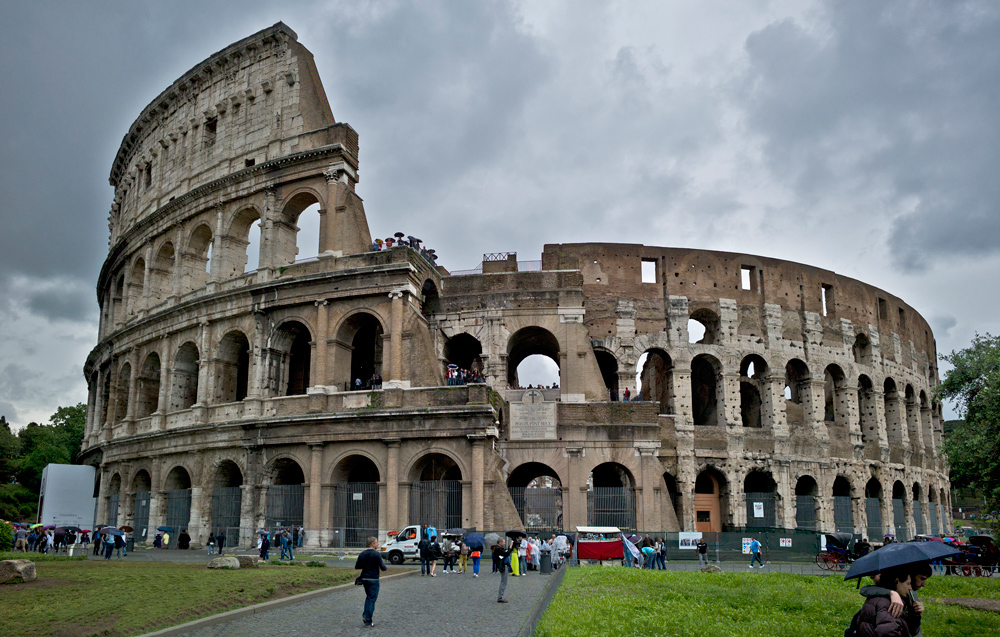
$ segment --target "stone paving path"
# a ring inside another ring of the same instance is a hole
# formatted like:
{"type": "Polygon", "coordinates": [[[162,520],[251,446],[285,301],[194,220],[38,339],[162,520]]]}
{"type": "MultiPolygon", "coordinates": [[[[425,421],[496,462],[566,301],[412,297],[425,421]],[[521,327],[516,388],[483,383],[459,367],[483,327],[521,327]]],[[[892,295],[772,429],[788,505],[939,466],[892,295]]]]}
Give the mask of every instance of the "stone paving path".
{"type": "Polygon", "coordinates": [[[510,603],[500,604],[496,602],[500,576],[489,573],[490,565],[478,577],[473,579],[472,574],[438,574],[433,578],[416,574],[393,578],[382,582],[374,617],[375,628],[363,628],[361,617],[364,600],[363,588],[359,586],[339,590],[304,602],[184,633],[184,637],[252,637],[258,635],[289,637],[386,634],[410,637],[499,637],[517,634],[530,615],[551,577],[533,572],[523,577],[509,577],[506,596],[510,603]]]}

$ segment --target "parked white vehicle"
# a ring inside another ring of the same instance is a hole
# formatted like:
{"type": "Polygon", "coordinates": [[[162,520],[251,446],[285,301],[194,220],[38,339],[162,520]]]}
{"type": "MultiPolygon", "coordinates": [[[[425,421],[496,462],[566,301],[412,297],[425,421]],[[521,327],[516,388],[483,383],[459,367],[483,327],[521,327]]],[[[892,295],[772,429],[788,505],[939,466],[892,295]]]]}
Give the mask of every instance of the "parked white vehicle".
{"type": "Polygon", "coordinates": [[[420,530],[418,525],[410,525],[401,530],[398,534],[389,538],[381,548],[381,553],[391,564],[396,565],[403,564],[405,560],[410,559],[419,560],[419,551],[418,546],[420,539],[420,530]]]}

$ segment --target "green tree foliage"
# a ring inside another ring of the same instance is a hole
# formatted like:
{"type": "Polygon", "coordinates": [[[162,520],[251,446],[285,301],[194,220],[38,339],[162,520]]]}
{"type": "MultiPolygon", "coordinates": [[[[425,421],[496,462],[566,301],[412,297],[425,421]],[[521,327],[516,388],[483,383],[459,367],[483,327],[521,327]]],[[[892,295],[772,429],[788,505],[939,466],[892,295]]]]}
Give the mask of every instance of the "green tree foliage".
{"type": "Polygon", "coordinates": [[[14,538],[13,527],[7,522],[0,521],[0,552],[13,550],[14,538]]]}
{"type": "Polygon", "coordinates": [[[954,365],[936,391],[938,397],[954,401],[965,422],[957,425],[944,441],[943,448],[948,457],[953,485],[959,488],[970,488],[980,491],[985,497],[988,511],[1000,510],[1000,337],[976,334],[969,348],[954,351],[940,358],[954,365]]]}

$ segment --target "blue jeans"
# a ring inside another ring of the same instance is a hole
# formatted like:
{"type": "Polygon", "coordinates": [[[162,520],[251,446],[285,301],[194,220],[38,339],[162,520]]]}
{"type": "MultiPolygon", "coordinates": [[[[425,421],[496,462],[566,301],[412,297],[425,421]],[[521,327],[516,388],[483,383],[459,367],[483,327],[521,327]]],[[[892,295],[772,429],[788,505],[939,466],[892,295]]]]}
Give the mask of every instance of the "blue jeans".
{"type": "Polygon", "coordinates": [[[752,566],[755,560],[763,567],[763,563],[761,557],[761,553],[759,552],[754,552],[756,553],[752,553],[752,557],[750,563],[751,567],[752,566]]]}
{"type": "Polygon", "coordinates": [[[480,569],[480,565],[481,557],[474,557],[472,558],[473,566],[473,570],[474,574],[478,575],[480,569]]]}
{"type": "Polygon", "coordinates": [[[421,566],[421,575],[430,574],[431,570],[430,564],[431,560],[429,557],[425,557],[421,556],[420,560],[421,566]]]}
{"type": "Polygon", "coordinates": [[[665,570],[665,557],[664,553],[658,553],[656,559],[657,566],[659,570],[665,570]]]}
{"type": "Polygon", "coordinates": [[[366,599],[364,604],[363,617],[364,624],[369,625],[373,623],[373,617],[375,606],[378,596],[380,584],[378,580],[371,581],[365,580],[363,585],[366,595],[366,599]]]}

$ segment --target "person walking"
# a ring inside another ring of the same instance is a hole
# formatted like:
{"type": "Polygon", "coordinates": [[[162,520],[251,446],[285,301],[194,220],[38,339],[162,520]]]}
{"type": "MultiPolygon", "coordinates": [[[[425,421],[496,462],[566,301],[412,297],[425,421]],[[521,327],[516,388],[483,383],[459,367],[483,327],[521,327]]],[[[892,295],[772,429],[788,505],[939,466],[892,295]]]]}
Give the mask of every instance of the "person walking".
{"type": "Polygon", "coordinates": [[[459,572],[464,575],[467,571],[467,562],[470,551],[469,546],[465,543],[463,538],[459,543],[459,572]]]}
{"type": "Polygon", "coordinates": [[[386,571],[387,569],[378,550],[379,544],[377,537],[372,536],[367,538],[367,547],[357,558],[355,569],[361,569],[360,577],[366,594],[362,617],[365,627],[372,627],[375,607],[378,596],[380,584],[379,579],[381,571],[386,571]]]}
{"type": "Polygon", "coordinates": [[[114,536],[110,533],[106,533],[103,538],[104,542],[105,559],[110,560],[115,547],[114,536]]]}
{"type": "Polygon", "coordinates": [[[443,573],[455,573],[454,567],[455,555],[455,543],[446,535],[442,543],[442,547],[444,562],[444,566],[443,573]]]}
{"type": "Polygon", "coordinates": [[[752,535],[750,546],[751,555],[752,555],[749,567],[752,568],[755,560],[759,563],[761,568],[764,566],[761,557],[761,543],[752,535]]]}
{"type": "Polygon", "coordinates": [[[278,559],[285,560],[289,552],[289,539],[286,531],[280,531],[278,535],[278,540],[280,547],[280,558],[278,559]]]}
{"type": "Polygon", "coordinates": [[[442,554],[442,550],[436,536],[432,535],[430,539],[430,544],[429,548],[430,554],[430,577],[436,577],[436,572],[435,574],[437,560],[441,558],[442,554]]]}
{"type": "Polygon", "coordinates": [[[216,542],[219,555],[222,555],[226,540],[226,536],[223,530],[221,528],[216,538],[216,542]]]}
{"type": "Polygon", "coordinates": [[[473,568],[473,577],[478,579],[480,570],[481,556],[482,552],[481,547],[477,547],[470,550],[470,557],[472,558],[473,568]]]}
{"type": "Polygon", "coordinates": [[[708,565],[709,561],[707,555],[708,544],[700,537],[696,546],[697,551],[699,560],[699,567],[703,567],[708,565]]]}
{"type": "Polygon", "coordinates": [[[428,575],[430,574],[430,563],[431,559],[430,544],[431,541],[429,537],[423,537],[418,544],[418,550],[420,558],[421,568],[421,576],[428,575]]]}
{"type": "Polygon", "coordinates": [[[507,603],[508,601],[504,596],[508,580],[508,575],[505,560],[517,549],[512,546],[511,548],[506,548],[504,539],[500,538],[494,550],[494,561],[500,564],[501,579],[497,599],[497,603],[507,603]]]}
{"type": "Polygon", "coordinates": [[[190,547],[191,538],[186,529],[182,529],[181,533],[178,535],[177,548],[181,550],[188,550],[190,547]]]}

